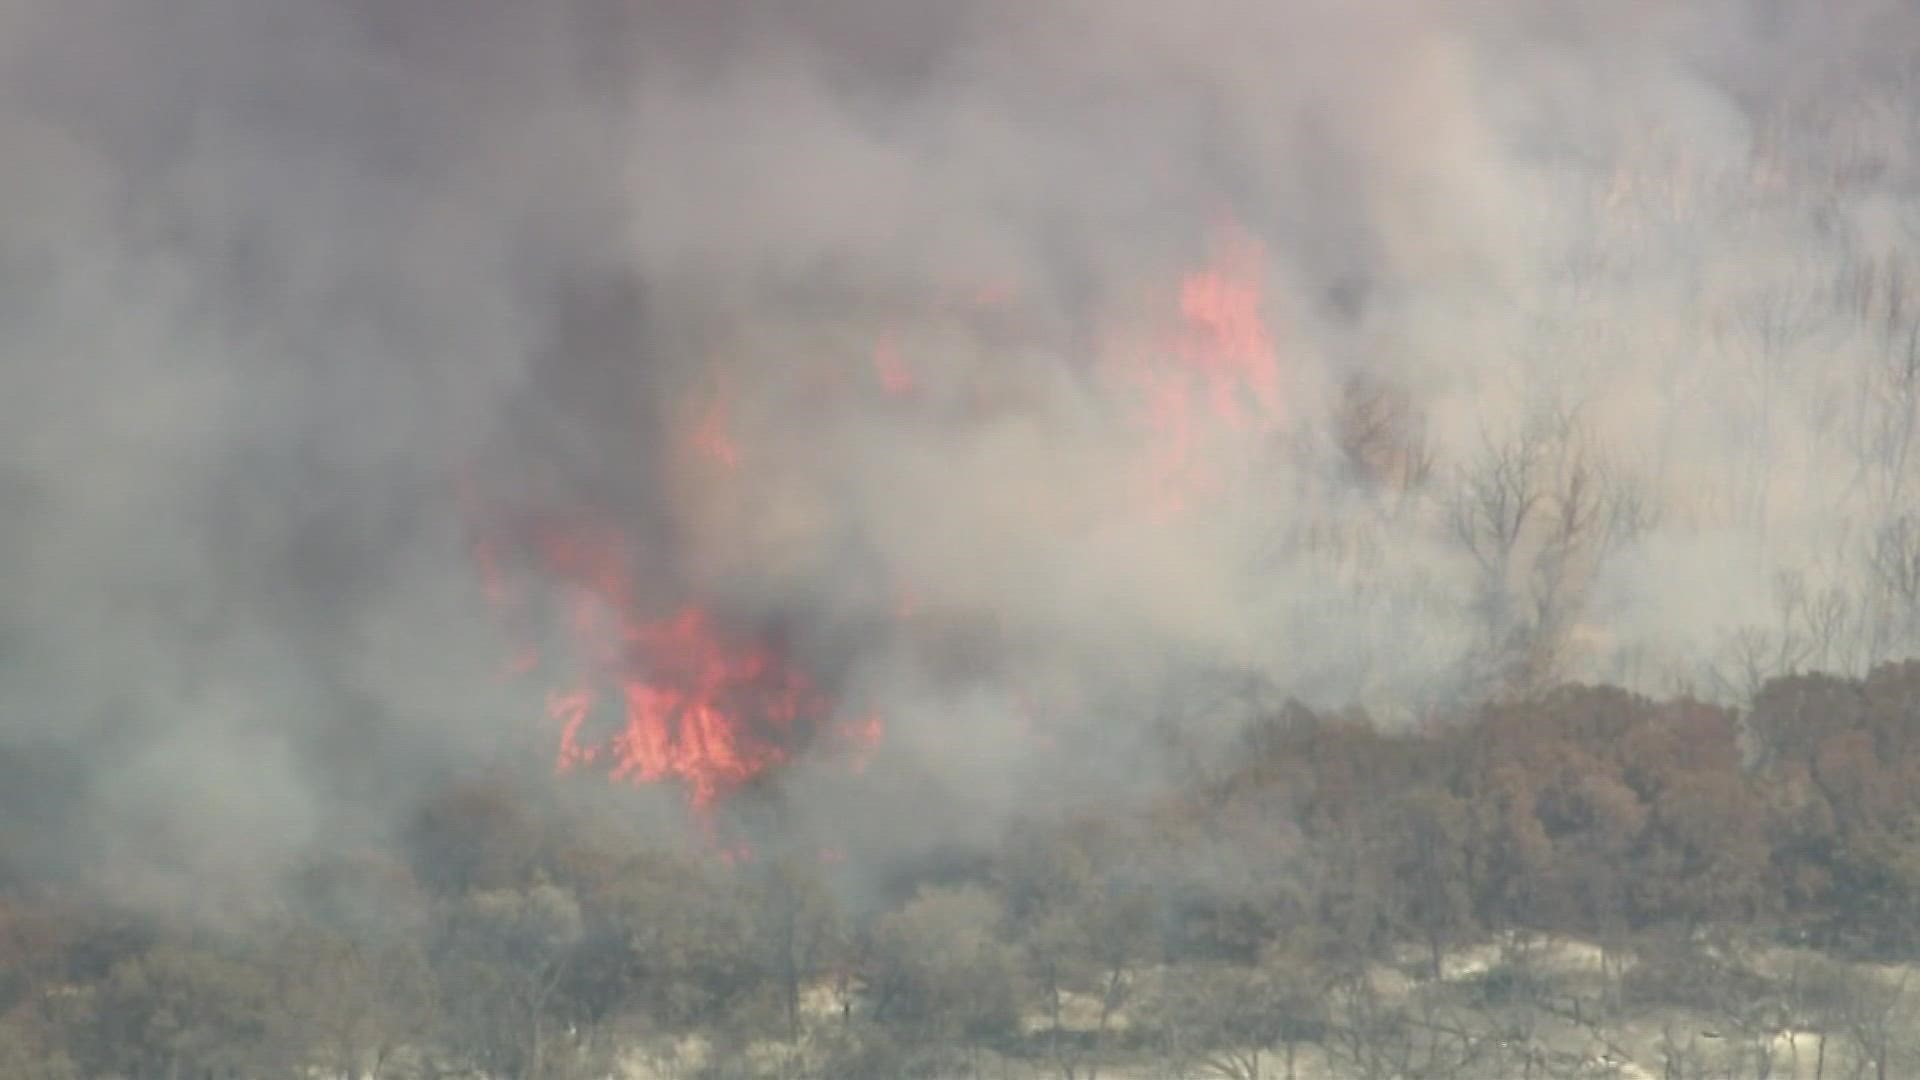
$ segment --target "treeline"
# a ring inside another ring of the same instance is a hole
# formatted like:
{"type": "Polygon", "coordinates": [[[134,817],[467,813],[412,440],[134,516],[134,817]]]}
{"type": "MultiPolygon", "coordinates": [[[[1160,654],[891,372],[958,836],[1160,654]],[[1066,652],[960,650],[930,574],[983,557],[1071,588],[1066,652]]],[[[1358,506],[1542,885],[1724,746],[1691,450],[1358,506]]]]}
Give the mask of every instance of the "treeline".
{"type": "Polygon", "coordinates": [[[1251,725],[1230,752],[1145,808],[1017,823],[990,849],[927,861],[855,890],[841,861],[775,845],[742,860],[653,846],[614,819],[577,814],[506,782],[474,779],[435,793],[391,847],[314,860],[274,904],[240,913],[128,911],[16,876],[0,905],[0,1077],[202,1080],[283,1076],[589,1078],[647,1065],[659,1076],[875,1078],[1032,1075],[1290,1076],[1415,1077],[1619,1075],[1636,1058],[1656,1076],[1709,1076],[1700,1031],[1709,1030],[1727,1075],[1768,1075],[1783,1034],[1800,1033],[1825,1075],[1912,1075],[1904,986],[1858,962],[1898,965],[1920,951],[1920,662],[1883,667],[1862,680],[1803,675],[1770,682],[1745,714],[1687,701],[1655,702],[1611,688],[1568,688],[1417,732],[1386,733],[1362,718],[1291,707],[1251,725]],[[1553,959],[1576,941],[1594,961],[1584,968],[1553,959]]]}

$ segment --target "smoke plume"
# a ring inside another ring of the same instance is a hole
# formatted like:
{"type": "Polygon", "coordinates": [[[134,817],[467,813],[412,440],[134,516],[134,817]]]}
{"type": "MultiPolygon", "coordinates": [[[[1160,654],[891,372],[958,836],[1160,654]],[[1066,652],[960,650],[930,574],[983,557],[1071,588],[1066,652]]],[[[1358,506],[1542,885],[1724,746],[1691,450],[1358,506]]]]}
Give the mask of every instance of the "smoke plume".
{"type": "Polygon", "coordinates": [[[1916,18],[1900,4],[1460,2],[1013,3],[249,0],[10,2],[0,7],[0,318],[9,376],[0,403],[0,744],[32,857],[142,895],[187,879],[246,881],[317,844],[390,824],[437,776],[507,759],[547,769],[558,734],[544,698],[586,663],[566,610],[599,604],[610,625],[698,608],[724,636],[779,655],[825,703],[793,773],[802,811],[886,821],[896,843],[932,827],[911,811],[931,791],[985,819],[1039,796],[1136,784],[1156,731],[1230,725],[1235,703],[1290,695],[1399,721],[1568,678],[1739,699],[1764,674],[1796,667],[1859,668],[1909,650],[1920,627],[1920,530],[1910,526],[1920,418],[1916,18]],[[900,813],[847,812],[825,749],[872,718],[885,725],[864,799],[900,798],[900,813]]]}

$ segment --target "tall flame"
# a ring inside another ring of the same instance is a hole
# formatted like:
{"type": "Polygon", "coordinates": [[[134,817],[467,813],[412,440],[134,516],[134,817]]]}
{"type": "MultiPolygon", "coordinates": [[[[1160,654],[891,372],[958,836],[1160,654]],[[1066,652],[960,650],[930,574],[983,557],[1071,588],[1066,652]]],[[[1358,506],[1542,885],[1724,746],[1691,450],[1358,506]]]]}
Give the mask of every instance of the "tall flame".
{"type": "MultiPolygon", "coordinates": [[[[492,536],[474,547],[486,595],[516,622],[525,623],[533,592],[508,576],[499,540],[508,539],[568,592],[564,612],[576,673],[547,696],[547,713],[559,728],[557,768],[561,773],[592,767],[616,781],[680,783],[692,808],[705,812],[719,799],[786,762],[806,746],[821,739],[848,747],[856,767],[862,765],[884,732],[878,716],[837,720],[835,703],[806,672],[773,645],[728,635],[705,606],[686,602],[658,617],[647,615],[631,572],[632,561],[617,531],[553,518],[524,523],[515,537],[492,536]]],[[[516,653],[516,670],[534,670],[541,656],[528,644],[516,653]]]]}
{"type": "Polygon", "coordinates": [[[561,724],[560,769],[603,763],[612,779],[651,782],[674,778],[686,785],[691,803],[698,809],[790,758],[803,722],[817,722],[829,714],[829,703],[805,675],[763,647],[734,645],[720,638],[706,610],[690,605],[664,619],[651,622],[624,620],[620,630],[623,651],[611,669],[600,672],[598,681],[612,684],[624,721],[615,731],[594,741],[584,734],[590,715],[608,690],[591,684],[551,696],[548,713],[561,724]]]}
{"type": "Polygon", "coordinates": [[[1207,454],[1215,434],[1260,435],[1279,430],[1286,422],[1278,347],[1263,315],[1263,258],[1258,243],[1237,228],[1222,228],[1216,238],[1210,263],[1183,276],[1177,298],[1178,328],[1154,348],[1122,350],[1117,366],[1120,377],[1139,396],[1141,424],[1150,435],[1149,455],[1156,511],[1164,514],[1186,509],[1196,500],[1218,494],[1224,482],[1207,454]]]}

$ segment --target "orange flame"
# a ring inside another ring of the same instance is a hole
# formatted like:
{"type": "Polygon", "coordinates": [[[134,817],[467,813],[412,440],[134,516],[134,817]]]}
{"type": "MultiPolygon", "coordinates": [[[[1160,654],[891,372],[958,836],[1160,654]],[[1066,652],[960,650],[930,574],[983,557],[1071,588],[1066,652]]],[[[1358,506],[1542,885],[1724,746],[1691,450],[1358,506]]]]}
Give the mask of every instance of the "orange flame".
{"type": "MultiPolygon", "coordinates": [[[[618,782],[679,782],[693,808],[704,812],[720,798],[789,760],[817,736],[849,747],[855,768],[861,768],[885,729],[877,716],[835,723],[833,701],[801,670],[770,645],[737,641],[722,633],[707,608],[688,603],[662,618],[644,617],[619,535],[600,528],[539,522],[527,545],[545,570],[574,588],[566,619],[584,670],[574,685],[548,693],[546,712],[559,729],[558,772],[594,767],[618,782]]],[[[489,597],[506,603],[525,600],[527,591],[510,587],[492,542],[474,545],[489,597]]]]}
{"type": "Polygon", "coordinates": [[[1217,265],[1188,276],[1181,287],[1180,310],[1187,327],[1178,344],[1178,351],[1194,381],[1202,385],[1216,417],[1242,431],[1250,421],[1243,411],[1243,399],[1255,409],[1257,424],[1276,425],[1282,417],[1277,356],[1273,339],[1260,313],[1261,289],[1257,252],[1236,244],[1217,265]]]}
{"type": "MultiPolygon", "coordinates": [[[[537,592],[505,572],[503,553],[532,557],[541,571],[573,588],[565,614],[582,672],[550,694],[546,712],[559,729],[558,769],[592,768],[624,782],[677,782],[700,810],[787,761],[814,740],[829,740],[848,750],[856,768],[870,759],[885,730],[878,716],[840,717],[830,696],[778,649],[750,638],[738,639],[698,601],[659,606],[634,580],[632,555],[620,533],[593,524],[541,521],[510,553],[484,542],[473,550],[486,597],[503,612],[521,612],[537,592]]],[[[1208,261],[1181,277],[1161,325],[1142,345],[1110,356],[1123,400],[1136,407],[1156,516],[1181,511],[1225,491],[1225,463],[1253,439],[1285,428],[1287,413],[1279,346],[1264,314],[1264,252],[1250,235],[1228,228],[1217,235],[1208,261]]],[[[735,399],[723,375],[680,416],[675,463],[702,458],[735,472],[748,458],[733,429],[735,399]]],[[[915,395],[938,369],[915,372],[892,335],[875,342],[870,363],[880,389],[894,398],[915,395]]],[[[828,373],[802,382],[806,393],[838,394],[860,377],[856,353],[828,373]]],[[[927,622],[917,590],[900,588],[893,611],[901,622],[927,622]]],[[[1007,288],[992,284],[965,296],[958,306],[995,307],[1007,302],[1007,288]]],[[[543,666],[542,653],[526,644],[507,663],[511,673],[530,674],[543,666]]],[[[715,475],[696,469],[700,483],[717,482],[715,475]]],[[[974,387],[987,406],[991,387],[974,387]]]]}
{"type": "Polygon", "coordinates": [[[1184,509],[1197,497],[1218,495],[1223,480],[1202,454],[1202,441],[1216,431],[1259,434],[1279,429],[1286,421],[1277,344],[1262,314],[1263,262],[1258,244],[1240,231],[1228,229],[1217,239],[1211,263],[1183,277],[1178,295],[1179,328],[1161,348],[1121,359],[1120,376],[1140,396],[1141,424],[1150,435],[1149,452],[1157,512],[1164,514],[1184,509]]]}

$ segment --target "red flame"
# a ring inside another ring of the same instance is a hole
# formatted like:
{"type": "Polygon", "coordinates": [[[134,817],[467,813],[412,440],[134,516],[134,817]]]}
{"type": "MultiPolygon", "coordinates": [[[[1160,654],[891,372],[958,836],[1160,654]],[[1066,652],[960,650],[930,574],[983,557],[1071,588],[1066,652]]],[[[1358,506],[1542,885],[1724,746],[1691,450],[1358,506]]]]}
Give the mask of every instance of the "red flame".
{"type": "MultiPolygon", "coordinates": [[[[878,716],[836,722],[834,703],[809,676],[771,645],[726,635],[706,607],[688,603],[659,618],[644,614],[630,571],[631,562],[617,533],[576,523],[539,522],[519,538],[544,573],[565,583],[573,592],[565,614],[581,670],[571,684],[548,693],[547,714],[560,728],[557,767],[561,773],[590,766],[621,782],[679,782],[695,810],[707,810],[720,798],[786,762],[817,737],[848,746],[856,768],[862,767],[885,730],[878,716]]],[[[474,549],[487,594],[514,616],[529,594],[506,579],[495,544],[487,541],[474,549]]],[[[536,661],[538,654],[525,647],[516,655],[536,661]]]]}
{"type": "MultiPolygon", "coordinates": [[[[843,717],[832,698],[780,648],[732,628],[695,597],[656,603],[660,590],[640,587],[625,536],[596,524],[545,519],[520,529],[508,547],[493,541],[476,545],[476,559],[488,601],[522,624],[512,628],[525,643],[536,639],[527,623],[540,579],[564,583],[569,593],[565,616],[577,668],[550,691],[547,712],[559,728],[558,767],[563,771],[590,768],[629,783],[678,783],[694,808],[705,809],[822,739],[843,747],[857,768],[865,763],[884,733],[878,716],[843,717]],[[532,564],[534,573],[516,578],[505,565],[509,558],[532,564]]],[[[1178,512],[1225,490],[1224,465],[1252,439],[1283,429],[1287,421],[1278,344],[1264,313],[1263,254],[1251,236],[1228,228],[1217,237],[1209,261],[1183,276],[1158,328],[1111,356],[1124,400],[1137,407],[1156,513],[1178,512]]],[[[723,468],[689,470],[687,491],[732,484],[747,455],[733,430],[735,398],[723,376],[689,400],[678,429],[674,467],[713,461],[723,468]]],[[[870,360],[880,390],[908,406],[941,383],[937,367],[917,372],[905,360],[896,337],[877,341],[870,360]]],[[[840,395],[861,381],[856,354],[796,384],[802,394],[840,395]]],[[[892,613],[901,623],[937,624],[938,603],[929,610],[918,588],[901,586],[892,613]]],[[[1008,303],[1008,288],[992,283],[957,298],[957,307],[997,307],[1008,303]]],[[[534,674],[551,658],[522,643],[506,665],[510,675],[534,674]]],[[[1025,402],[984,382],[971,388],[983,412],[1025,402]]],[[[1026,718],[1036,741],[1045,742],[1039,725],[1026,718]]]]}
{"type": "Polygon", "coordinates": [[[733,646],[719,638],[704,610],[689,606],[664,621],[629,623],[623,628],[626,650],[619,667],[605,676],[616,685],[625,720],[616,732],[592,743],[581,735],[588,714],[603,692],[589,687],[556,696],[549,713],[562,723],[561,768],[604,761],[612,779],[645,782],[676,779],[686,784],[693,805],[704,808],[721,793],[738,787],[791,756],[798,723],[826,715],[829,704],[806,677],[763,648],[733,646]]]}
{"type": "Polygon", "coordinates": [[[1179,327],[1157,350],[1122,353],[1119,375],[1139,395],[1141,424],[1151,435],[1149,453],[1157,511],[1177,512],[1198,497],[1217,495],[1224,481],[1203,451],[1214,433],[1259,434],[1279,429],[1286,420],[1276,342],[1263,316],[1263,262],[1258,244],[1238,230],[1226,229],[1217,239],[1210,263],[1184,276],[1178,292],[1179,327]]]}
{"type": "Polygon", "coordinates": [[[1237,431],[1250,425],[1273,426],[1283,418],[1279,386],[1279,366],[1274,342],[1261,314],[1261,270],[1258,249],[1247,239],[1230,236],[1212,266],[1186,276],[1180,292],[1180,311],[1186,327],[1175,347],[1191,381],[1203,390],[1215,416],[1237,431]],[[1252,418],[1243,409],[1251,408],[1252,418]]]}

